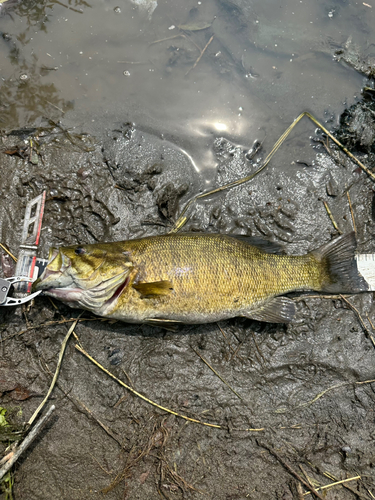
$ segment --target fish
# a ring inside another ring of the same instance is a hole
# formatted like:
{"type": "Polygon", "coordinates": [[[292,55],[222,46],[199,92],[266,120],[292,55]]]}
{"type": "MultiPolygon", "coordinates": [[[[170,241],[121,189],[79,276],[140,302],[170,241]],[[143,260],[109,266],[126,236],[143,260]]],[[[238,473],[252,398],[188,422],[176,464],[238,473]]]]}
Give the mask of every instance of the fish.
{"type": "Polygon", "coordinates": [[[330,293],[356,293],[368,290],[367,282],[359,275],[355,259],[356,238],[353,232],[332,240],[312,252],[299,256],[280,254],[280,248],[257,238],[210,233],[179,233],[145,237],[126,241],[70,246],[50,249],[47,265],[43,273],[33,284],[33,291],[42,290],[45,295],[58,299],[72,307],[84,309],[106,318],[111,318],[131,323],[144,323],[173,329],[178,324],[198,324],[215,322],[235,317],[245,317],[255,320],[276,323],[287,323],[293,320],[295,313],[295,302],[284,294],[309,290],[330,293]]]}

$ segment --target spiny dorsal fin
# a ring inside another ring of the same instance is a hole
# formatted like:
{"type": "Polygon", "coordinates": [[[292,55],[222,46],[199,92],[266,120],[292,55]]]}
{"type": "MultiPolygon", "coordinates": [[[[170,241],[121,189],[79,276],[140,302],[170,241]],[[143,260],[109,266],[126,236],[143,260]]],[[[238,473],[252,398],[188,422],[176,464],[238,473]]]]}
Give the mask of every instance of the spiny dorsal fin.
{"type": "Polygon", "coordinates": [[[294,302],[290,299],[286,297],[280,296],[282,297],[275,297],[269,300],[263,305],[257,309],[242,315],[254,320],[267,322],[274,323],[286,323],[290,322],[294,318],[295,312],[295,306],[294,302]]]}
{"type": "Polygon", "coordinates": [[[171,282],[167,280],[152,282],[148,282],[133,284],[133,288],[137,290],[140,294],[142,298],[149,298],[169,295],[173,289],[173,286],[171,282]]]}

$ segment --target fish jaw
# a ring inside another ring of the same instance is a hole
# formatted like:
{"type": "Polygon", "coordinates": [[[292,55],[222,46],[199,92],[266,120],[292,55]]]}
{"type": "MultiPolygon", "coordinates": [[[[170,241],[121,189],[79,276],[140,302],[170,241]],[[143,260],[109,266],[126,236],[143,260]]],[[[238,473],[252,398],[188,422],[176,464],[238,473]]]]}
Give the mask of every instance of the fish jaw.
{"type": "Polygon", "coordinates": [[[52,247],[50,250],[47,266],[41,276],[33,283],[32,290],[35,291],[45,291],[51,289],[58,289],[71,287],[74,283],[73,279],[68,272],[71,265],[70,259],[63,254],[57,249],[52,247]]]}
{"type": "Polygon", "coordinates": [[[58,299],[73,308],[81,308],[92,312],[101,316],[106,316],[108,309],[112,309],[123,292],[127,287],[129,283],[129,278],[128,274],[124,272],[109,279],[91,288],[81,288],[76,286],[49,288],[44,291],[45,295],[58,299]]]}
{"type": "Polygon", "coordinates": [[[78,288],[49,288],[43,293],[47,296],[58,299],[65,303],[69,304],[72,307],[81,307],[80,303],[82,299],[83,291],[78,288]],[[77,306],[73,305],[77,303],[77,306]]]}
{"type": "Polygon", "coordinates": [[[49,271],[46,269],[40,278],[33,284],[34,291],[43,290],[45,295],[59,300],[74,308],[80,308],[88,310],[99,315],[105,316],[107,310],[115,306],[115,304],[120,296],[127,287],[130,282],[128,269],[127,270],[91,287],[88,287],[89,283],[85,283],[85,287],[79,286],[82,284],[76,282],[71,277],[63,276],[62,273],[49,271]]]}

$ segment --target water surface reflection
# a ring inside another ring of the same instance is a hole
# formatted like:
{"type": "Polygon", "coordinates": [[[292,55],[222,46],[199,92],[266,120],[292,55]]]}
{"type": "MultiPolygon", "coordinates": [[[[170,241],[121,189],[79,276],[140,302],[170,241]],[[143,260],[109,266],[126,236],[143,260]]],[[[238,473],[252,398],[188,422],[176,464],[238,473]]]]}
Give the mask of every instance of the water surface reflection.
{"type": "Polygon", "coordinates": [[[371,51],[370,39],[374,32],[374,10],[363,5],[336,0],[329,5],[323,1],[287,0],[279,4],[271,0],[158,0],[128,0],[118,4],[117,0],[67,1],[25,1],[18,3],[0,19],[2,38],[0,47],[2,84],[0,94],[2,108],[1,127],[5,129],[28,125],[44,116],[64,119],[65,126],[76,126],[97,134],[103,134],[117,122],[131,121],[139,128],[174,142],[190,157],[195,167],[209,183],[215,173],[214,139],[221,135],[246,148],[256,139],[263,140],[267,151],[285,128],[301,110],[308,109],[320,118],[333,120],[346,104],[352,102],[365,80],[348,65],[334,61],[333,54],[349,37],[364,53],[371,51]]]}

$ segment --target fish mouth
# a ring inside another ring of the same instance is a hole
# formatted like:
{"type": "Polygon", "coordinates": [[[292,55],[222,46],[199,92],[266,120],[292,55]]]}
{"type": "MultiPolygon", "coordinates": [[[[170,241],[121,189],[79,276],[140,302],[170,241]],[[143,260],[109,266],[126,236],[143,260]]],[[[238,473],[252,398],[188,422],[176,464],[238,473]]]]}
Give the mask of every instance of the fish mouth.
{"type": "Polygon", "coordinates": [[[65,271],[71,266],[71,262],[69,258],[61,254],[61,252],[56,248],[52,247],[49,252],[48,261],[46,268],[38,279],[33,283],[32,288],[33,291],[45,291],[51,288],[59,288],[66,287],[74,283],[73,282],[72,278],[67,277],[65,271]]]}

